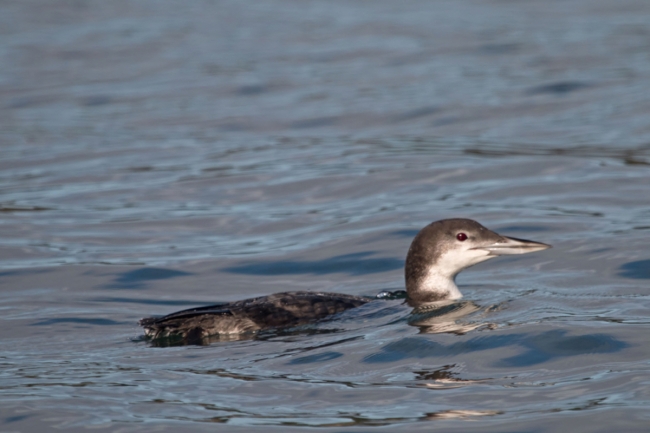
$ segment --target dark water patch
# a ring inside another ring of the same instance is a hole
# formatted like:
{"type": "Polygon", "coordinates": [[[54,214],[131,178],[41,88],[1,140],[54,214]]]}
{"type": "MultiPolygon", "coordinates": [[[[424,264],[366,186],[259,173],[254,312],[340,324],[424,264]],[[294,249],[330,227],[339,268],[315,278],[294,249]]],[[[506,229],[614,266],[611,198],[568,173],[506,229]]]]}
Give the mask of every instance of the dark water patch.
{"type": "Polygon", "coordinates": [[[55,103],[59,98],[51,95],[40,95],[42,96],[28,97],[21,97],[13,99],[10,103],[8,108],[15,109],[28,108],[35,107],[43,105],[55,103]]]}
{"type": "Polygon", "coordinates": [[[328,361],[344,356],[339,352],[330,351],[318,354],[310,355],[293,359],[288,364],[292,365],[296,365],[316,363],[328,361]]]}
{"type": "Polygon", "coordinates": [[[8,104],[8,108],[15,109],[25,108],[36,105],[40,102],[39,101],[34,99],[35,98],[29,98],[23,97],[21,98],[16,98],[14,99],[8,104]]]}
{"type": "Polygon", "coordinates": [[[112,283],[101,287],[103,288],[118,289],[140,289],[145,287],[147,281],[160,280],[192,275],[191,273],[177,270],[162,268],[145,267],[142,268],[122,273],[114,279],[112,283]]]}
{"type": "Polygon", "coordinates": [[[95,96],[90,96],[82,99],[80,102],[81,105],[87,107],[92,107],[106,105],[111,103],[112,101],[111,97],[104,95],[93,95],[95,96]]]}
{"type": "Polygon", "coordinates": [[[141,266],[146,264],[144,262],[132,261],[121,261],[117,262],[101,261],[80,261],[76,264],[83,265],[90,265],[113,266],[141,266]]]}
{"type": "Polygon", "coordinates": [[[605,247],[601,248],[598,248],[591,250],[591,253],[594,254],[598,254],[603,253],[614,250],[614,248],[610,247],[605,247]]]}
{"type": "Polygon", "coordinates": [[[204,172],[225,172],[234,170],[235,167],[231,165],[224,165],[222,166],[215,166],[203,168],[201,171],[204,172]]]}
{"type": "Polygon", "coordinates": [[[398,142],[382,143],[381,146],[391,151],[397,151],[400,145],[403,149],[406,145],[413,152],[429,154],[452,155],[463,154],[484,157],[548,156],[561,156],[583,158],[603,158],[619,160],[623,162],[630,158],[639,161],[647,161],[650,156],[650,149],[646,146],[639,146],[635,148],[617,148],[613,146],[607,147],[592,145],[577,145],[561,147],[557,147],[541,143],[519,143],[515,142],[505,143],[478,142],[468,143],[459,143],[453,147],[439,142],[436,138],[418,137],[413,139],[403,139],[398,142]]]}
{"type": "Polygon", "coordinates": [[[475,338],[467,341],[445,345],[430,340],[413,337],[406,338],[389,344],[382,348],[382,353],[370,355],[363,361],[372,363],[379,362],[393,362],[393,360],[397,360],[409,358],[424,358],[446,356],[450,356],[508,346],[516,343],[522,336],[520,335],[513,334],[505,335],[475,338]]]}
{"type": "Polygon", "coordinates": [[[227,121],[227,122],[220,123],[218,127],[220,131],[225,132],[246,132],[252,130],[253,126],[250,124],[242,121],[238,122],[227,121]]]}
{"type": "Polygon", "coordinates": [[[619,269],[618,276],[634,279],[650,279],[650,260],[640,260],[626,263],[620,266],[619,269]]]}
{"type": "Polygon", "coordinates": [[[147,172],[155,170],[153,166],[137,166],[135,167],[130,167],[126,169],[126,171],[133,172],[147,172]]]}
{"type": "Polygon", "coordinates": [[[388,344],[381,348],[381,352],[376,353],[366,356],[363,361],[367,363],[386,363],[398,361],[409,358],[421,359],[426,358],[454,356],[509,346],[520,346],[526,349],[524,353],[497,361],[496,366],[522,367],[533,365],[548,361],[554,358],[596,353],[611,353],[619,351],[628,346],[626,343],[604,334],[591,334],[579,336],[565,336],[566,331],[560,330],[554,330],[538,334],[512,334],[473,338],[466,341],[446,345],[423,338],[409,337],[388,344]]]}
{"type": "Polygon", "coordinates": [[[584,89],[591,86],[590,84],[582,82],[574,81],[564,81],[562,82],[553,83],[530,88],[526,93],[530,95],[543,94],[549,94],[562,95],[570,93],[575,91],[584,89]]]}
{"type": "Polygon", "coordinates": [[[369,355],[364,358],[362,362],[369,363],[386,363],[393,362],[409,358],[418,358],[418,359],[437,356],[443,356],[443,352],[448,352],[447,348],[439,343],[430,341],[422,338],[412,337],[408,337],[388,344],[382,347],[380,352],[369,355]]]}
{"type": "Polygon", "coordinates": [[[5,417],[4,420],[5,423],[10,423],[20,421],[28,418],[32,415],[17,415],[13,416],[5,417]]]}
{"type": "Polygon", "coordinates": [[[441,110],[441,108],[434,106],[427,106],[407,111],[394,117],[395,121],[403,121],[415,119],[439,113],[441,110]]]}
{"type": "Polygon", "coordinates": [[[566,331],[560,330],[555,330],[527,337],[521,340],[519,344],[528,349],[524,353],[511,357],[503,359],[496,364],[506,367],[522,367],[529,366],[546,362],[555,358],[587,354],[602,353],[615,353],[629,346],[626,343],[608,335],[602,334],[590,334],[578,336],[565,336],[566,331]]]}
{"type": "Polygon", "coordinates": [[[478,51],[480,54],[493,55],[500,55],[513,53],[519,49],[519,44],[511,43],[503,43],[499,44],[495,43],[493,44],[485,44],[479,47],[478,51]]]}
{"type": "Polygon", "coordinates": [[[566,209],[555,207],[550,207],[546,210],[550,211],[557,212],[561,214],[568,215],[580,215],[592,217],[596,217],[601,218],[605,216],[605,214],[601,212],[594,212],[585,210],[577,209],[566,209]]]}
{"type": "Polygon", "coordinates": [[[639,159],[633,156],[626,156],[623,161],[627,165],[633,165],[650,166],[650,161],[639,159]]]}
{"type": "Polygon", "coordinates": [[[393,235],[400,236],[404,237],[411,238],[415,237],[419,232],[421,230],[417,229],[405,229],[401,230],[398,230],[392,231],[388,234],[393,235]]]}
{"type": "Polygon", "coordinates": [[[397,153],[401,154],[405,153],[421,155],[444,155],[448,156],[467,155],[490,157],[549,156],[565,156],[591,159],[596,158],[608,158],[623,161],[627,158],[646,160],[650,157],[650,144],[606,146],[594,144],[576,144],[568,143],[562,147],[550,143],[512,140],[508,141],[469,140],[459,139],[454,140],[450,138],[442,139],[436,136],[418,135],[389,138],[366,138],[356,139],[351,142],[357,145],[371,146],[372,150],[379,149],[392,154],[397,153]]]}
{"type": "Polygon", "coordinates": [[[8,205],[4,205],[0,204],[0,212],[14,213],[17,212],[38,212],[45,211],[54,210],[54,208],[39,206],[24,206],[8,205]]]}
{"type": "Polygon", "coordinates": [[[16,270],[12,270],[4,271],[0,272],[0,277],[22,275],[28,275],[41,274],[45,273],[52,272],[52,269],[18,269],[16,270]]]}
{"type": "Polygon", "coordinates": [[[252,275],[288,275],[309,274],[322,275],[334,273],[347,273],[351,275],[364,275],[389,271],[403,268],[403,259],[385,258],[364,258],[373,254],[372,251],[361,252],[337,256],[321,260],[308,261],[292,260],[269,262],[250,262],[245,264],[223,268],[225,272],[252,275]]]}
{"type": "Polygon", "coordinates": [[[459,116],[446,116],[448,117],[444,117],[437,119],[431,123],[431,126],[436,127],[440,127],[462,123],[465,119],[459,116]]]}
{"type": "Polygon", "coordinates": [[[331,126],[338,122],[339,117],[335,116],[330,116],[328,117],[321,117],[301,120],[292,122],[290,125],[291,128],[300,129],[315,128],[322,127],[331,126]]]}
{"type": "Polygon", "coordinates": [[[118,325],[125,324],[125,322],[120,322],[109,319],[97,318],[80,318],[68,317],[70,318],[65,318],[45,319],[35,323],[31,324],[31,326],[45,326],[59,324],[64,323],[86,324],[91,325],[99,325],[103,326],[108,325],[118,325]]]}
{"type": "MultiPolygon", "coordinates": [[[[274,341],[277,339],[283,340],[287,337],[292,337],[299,336],[310,337],[322,335],[329,335],[342,333],[345,330],[337,328],[318,328],[316,323],[310,323],[308,324],[285,328],[275,328],[266,330],[262,330],[258,333],[254,335],[256,340],[265,341],[274,341]]],[[[312,346],[304,346],[299,350],[302,352],[332,345],[337,343],[328,343],[312,346]]],[[[351,337],[353,338],[346,339],[351,341],[360,337],[351,337]]],[[[329,321],[327,318],[323,322],[329,321]]]]}
{"type": "Polygon", "coordinates": [[[252,96],[257,95],[263,93],[267,91],[266,87],[262,85],[245,85],[247,86],[243,86],[239,87],[236,91],[236,94],[242,96],[252,96]]]}

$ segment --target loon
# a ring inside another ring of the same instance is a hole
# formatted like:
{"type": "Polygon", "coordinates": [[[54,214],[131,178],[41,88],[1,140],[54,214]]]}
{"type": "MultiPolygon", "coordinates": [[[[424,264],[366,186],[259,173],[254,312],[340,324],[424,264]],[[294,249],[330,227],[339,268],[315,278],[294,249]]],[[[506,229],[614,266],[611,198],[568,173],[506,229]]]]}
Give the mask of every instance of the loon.
{"type": "MultiPolygon", "coordinates": [[[[463,296],[454,281],[457,274],[468,267],[501,255],[523,254],[543,250],[552,246],[542,243],[499,235],[471,219],[454,218],[434,222],[421,229],[410,245],[405,262],[406,301],[411,307],[418,308],[433,306],[441,302],[458,300],[463,296]]],[[[143,318],[139,323],[145,330],[145,335],[153,339],[166,338],[180,338],[186,341],[199,341],[203,338],[223,334],[238,334],[274,328],[292,327],[318,321],[338,313],[366,304],[376,298],[355,296],[335,293],[298,291],[280,293],[238,301],[184,310],[161,317],[143,318]]]]}

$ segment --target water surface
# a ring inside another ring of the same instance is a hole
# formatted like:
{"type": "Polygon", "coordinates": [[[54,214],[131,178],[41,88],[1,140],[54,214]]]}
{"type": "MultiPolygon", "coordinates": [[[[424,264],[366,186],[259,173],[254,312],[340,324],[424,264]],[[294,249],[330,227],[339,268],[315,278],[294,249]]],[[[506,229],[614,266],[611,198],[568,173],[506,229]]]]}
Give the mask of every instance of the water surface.
{"type": "Polygon", "coordinates": [[[650,6],[641,1],[503,2],[268,2],[257,4],[223,1],[179,6],[176,2],[43,2],[27,0],[0,5],[2,71],[0,75],[0,358],[0,426],[6,431],[305,431],[347,432],[392,431],[648,431],[650,328],[650,128],[647,90],[650,85],[650,6]],[[467,302],[423,324],[398,300],[381,300],[318,325],[197,346],[159,347],[141,339],[137,319],[189,307],[288,290],[335,291],[363,296],[403,288],[402,264],[412,237],[427,223],[449,216],[473,218],[499,233],[553,244],[553,249],[524,256],[504,257],[476,266],[457,278],[467,302]]]}

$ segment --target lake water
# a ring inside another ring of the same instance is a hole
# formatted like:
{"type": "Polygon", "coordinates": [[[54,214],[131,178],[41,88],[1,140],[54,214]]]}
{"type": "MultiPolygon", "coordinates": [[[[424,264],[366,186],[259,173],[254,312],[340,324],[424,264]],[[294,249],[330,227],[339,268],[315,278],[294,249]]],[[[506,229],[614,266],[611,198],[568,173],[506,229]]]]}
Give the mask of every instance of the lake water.
{"type": "Polygon", "coordinates": [[[356,1],[196,1],[19,1],[0,4],[0,432],[316,431],[647,432],[650,427],[650,3],[643,1],[356,1]],[[499,233],[553,244],[549,251],[494,260],[462,273],[457,280],[467,302],[418,327],[401,300],[380,300],[318,325],[199,346],[158,347],[142,339],[138,319],[196,306],[291,290],[333,291],[364,296],[403,288],[403,261],[413,235],[428,222],[449,217],[471,217],[499,233]]]}

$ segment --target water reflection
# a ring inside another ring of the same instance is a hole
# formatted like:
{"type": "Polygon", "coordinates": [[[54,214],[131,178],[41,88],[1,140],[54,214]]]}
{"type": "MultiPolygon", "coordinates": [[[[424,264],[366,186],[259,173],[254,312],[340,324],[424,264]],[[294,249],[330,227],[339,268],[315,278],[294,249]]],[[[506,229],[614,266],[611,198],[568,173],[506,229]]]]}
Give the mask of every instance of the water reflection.
{"type": "Polygon", "coordinates": [[[259,335],[252,333],[241,333],[237,334],[217,334],[205,337],[192,334],[184,337],[177,335],[163,337],[152,339],[143,335],[133,339],[134,342],[147,342],[151,347],[162,348],[185,346],[208,346],[215,343],[226,342],[243,341],[256,339],[259,335]]]}
{"type": "Polygon", "coordinates": [[[415,379],[418,380],[425,381],[424,386],[430,389],[452,389],[487,381],[488,379],[479,379],[477,380],[463,379],[456,377],[452,370],[452,369],[456,367],[456,364],[446,365],[439,369],[431,371],[423,370],[425,371],[414,371],[415,379]]]}
{"type": "Polygon", "coordinates": [[[146,282],[154,280],[159,280],[191,275],[191,273],[187,272],[164,268],[148,267],[144,267],[121,273],[109,284],[102,287],[103,288],[118,289],[140,289],[145,288],[146,282]]]}
{"type": "MultiPolygon", "coordinates": [[[[167,347],[190,346],[208,346],[212,344],[228,342],[256,340],[259,341],[269,341],[296,336],[313,336],[339,333],[345,330],[337,328],[316,328],[313,324],[299,326],[284,328],[274,328],[256,331],[228,334],[216,334],[208,336],[203,336],[196,334],[190,334],[184,337],[179,335],[174,335],[152,339],[143,335],[131,340],[135,342],[147,342],[153,347],[163,348],[167,347]]],[[[316,348],[324,347],[322,344],[317,346],[313,346],[304,347],[302,351],[307,351],[316,348]]],[[[353,337],[343,340],[346,341],[357,339],[359,337],[353,337]]]]}
{"type": "Polygon", "coordinates": [[[461,335],[483,326],[493,328],[497,325],[482,322],[468,323],[459,322],[458,319],[478,311],[482,308],[473,302],[469,301],[453,302],[432,304],[414,308],[408,319],[408,325],[420,327],[420,332],[425,334],[444,333],[450,333],[461,335]]]}
{"type": "Polygon", "coordinates": [[[392,342],[382,347],[380,352],[374,353],[365,357],[363,362],[370,363],[388,363],[410,358],[420,359],[442,357],[448,357],[513,346],[518,346],[525,350],[517,355],[501,359],[494,364],[501,367],[518,367],[536,365],[556,358],[597,353],[610,353],[617,352],[627,347],[626,343],[612,336],[604,334],[590,334],[575,336],[568,336],[564,330],[553,330],[537,334],[530,334],[518,333],[482,336],[476,337],[469,340],[448,344],[444,344],[421,337],[409,337],[392,342]]]}
{"type": "Polygon", "coordinates": [[[626,263],[620,266],[618,275],[622,277],[636,279],[650,279],[650,260],[640,260],[626,263]]]}
{"type": "Polygon", "coordinates": [[[130,322],[121,321],[117,321],[109,319],[103,318],[91,318],[69,317],[61,318],[44,319],[37,322],[31,324],[30,326],[48,326],[55,325],[63,323],[68,323],[84,325],[97,325],[101,326],[112,325],[120,325],[127,324],[130,322]]]}

